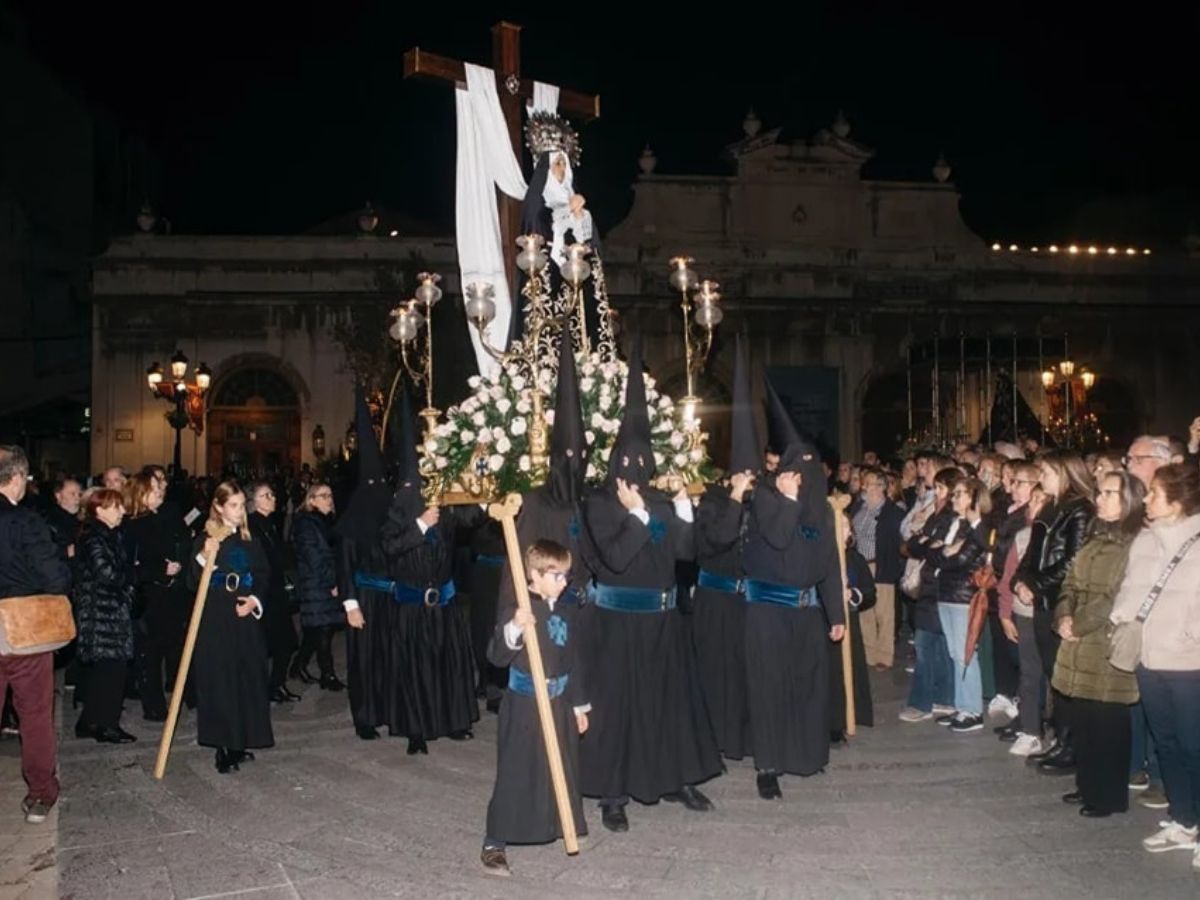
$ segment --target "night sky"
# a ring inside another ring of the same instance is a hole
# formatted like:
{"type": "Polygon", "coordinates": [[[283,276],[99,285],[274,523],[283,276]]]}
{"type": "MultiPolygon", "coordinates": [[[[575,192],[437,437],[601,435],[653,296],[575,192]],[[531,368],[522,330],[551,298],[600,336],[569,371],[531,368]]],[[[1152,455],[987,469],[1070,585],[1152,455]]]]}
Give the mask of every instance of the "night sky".
{"type": "Polygon", "coordinates": [[[940,149],[953,164],[967,222],[988,241],[1112,240],[1175,249],[1200,209],[1200,124],[1196,57],[1197,15],[1136,3],[1113,15],[1097,4],[856,4],[790,5],[787,19],[764,4],[725,4],[726,17],[696,16],[694,6],[646,17],[611,4],[496,4],[483,14],[462,3],[414,4],[397,0],[165,3],[48,3],[43,0],[0,0],[26,17],[30,49],[78,93],[145,141],[160,165],[153,201],[179,232],[295,233],[370,200],[449,230],[453,207],[453,101],[446,87],[403,81],[400,56],[410,45],[490,64],[490,25],[500,17],[522,24],[524,74],[602,94],[602,119],[584,129],[584,164],[576,179],[604,228],[626,211],[642,145],[649,141],[659,156],[659,173],[727,172],[721,149],[741,136],[741,119],[754,106],[767,128],[782,125],[790,135],[809,136],[844,108],[856,138],[877,150],[868,175],[926,179],[940,149]]]}

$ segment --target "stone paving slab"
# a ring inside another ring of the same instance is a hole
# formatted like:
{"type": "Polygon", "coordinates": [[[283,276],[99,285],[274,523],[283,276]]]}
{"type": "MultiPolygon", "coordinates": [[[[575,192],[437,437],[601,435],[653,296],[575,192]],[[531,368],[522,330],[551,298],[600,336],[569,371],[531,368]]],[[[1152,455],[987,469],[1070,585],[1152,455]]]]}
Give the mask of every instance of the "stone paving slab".
{"type": "MultiPolygon", "coordinates": [[[[700,816],[668,804],[630,806],[630,834],[612,835],[602,829],[594,803],[585,805],[589,830],[578,858],[568,858],[558,846],[510,848],[511,879],[485,875],[478,866],[478,850],[494,772],[496,719],[485,714],[471,742],[434,741],[429,756],[407,757],[403,739],[357,740],[350,726],[345,697],[306,687],[303,701],[276,711],[276,746],[232,776],[215,773],[211,752],[194,744],[194,724],[185,716],[164,782],[151,778],[157,730],[141,721],[132,703],[123,723],[142,740],[122,748],[75,740],[66,727],[60,752],[65,794],[57,809],[57,871],[48,863],[46,834],[23,824],[8,805],[0,817],[0,900],[12,872],[42,863],[40,894],[21,886],[23,898],[212,898],[362,900],[378,897],[611,897],[816,898],[843,897],[1164,898],[1200,895],[1200,880],[1187,853],[1148,855],[1138,845],[1162,815],[1135,806],[1128,815],[1088,821],[1058,800],[1072,779],[1043,777],[1006,752],[989,734],[954,735],[930,723],[910,725],[896,721],[903,694],[902,676],[873,674],[879,727],[861,730],[849,747],[836,749],[825,775],[783,779],[784,801],[765,804],[755,794],[752,764],[729,761],[727,773],[704,786],[718,809],[700,816]]],[[[0,744],[0,785],[6,799],[13,795],[13,767],[0,744]]]]}

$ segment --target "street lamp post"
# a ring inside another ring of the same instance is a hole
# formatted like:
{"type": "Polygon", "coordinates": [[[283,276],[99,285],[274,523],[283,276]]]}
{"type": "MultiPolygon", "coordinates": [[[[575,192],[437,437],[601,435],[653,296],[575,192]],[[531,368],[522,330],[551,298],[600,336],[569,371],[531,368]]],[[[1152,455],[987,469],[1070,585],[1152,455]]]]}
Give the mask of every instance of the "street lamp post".
{"type": "Polygon", "coordinates": [[[147,369],[146,376],[148,386],[153,396],[174,404],[174,408],[164,416],[175,432],[173,459],[173,478],[180,481],[182,472],[181,451],[181,431],[190,425],[194,428],[193,413],[189,411],[189,402],[203,410],[203,399],[211,384],[212,372],[204,362],[200,363],[195,370],[192,383],[186,381],[189,359],[178,349],[170,359],[170,376],[168,380],[161,364],[156,361],[147,369]]]}

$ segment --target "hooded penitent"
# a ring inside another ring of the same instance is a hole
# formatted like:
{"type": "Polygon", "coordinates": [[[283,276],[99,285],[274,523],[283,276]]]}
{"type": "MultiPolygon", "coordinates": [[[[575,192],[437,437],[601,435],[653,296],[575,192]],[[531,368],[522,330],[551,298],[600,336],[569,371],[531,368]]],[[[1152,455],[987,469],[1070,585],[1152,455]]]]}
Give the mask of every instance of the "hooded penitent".
{"type": "Polygon", "coordinates": [[[643,371],[640,334],[634,334],[629,363],[622,422],[612,449],[609,462],[608,477],[609,483],[615,486],[617,478],[623,479],[631,486],[636,485],[643,489],[649,486],[656,473],[656,467],[652,444],[643,371]]]}
{"type": "Polygon", "coordinates": [[[751,401],[750,374],[743,337],[738,335],[736,343],[734,385],[731,422],[732,432],[729,470],[731,474],[748,471],[757,472],[763,463],[754,422],[751,401]]]}
{"type": "Polygon", "coordinates": [[[362,387],[355,386],[355,426],[358,460],[356,485],[348,506],[339,519],[335,531],[342,538],[369,543],[377,538],[382,521],[386,516],[391,494],[385,477],[384,464],[362,387]]]}
{"type": "Polygon", "coordinates": [[[780,455],[780,460],[777,473],[798,472],[803,476],[798,497],[802,508],[802,522],[807,525],[818,526],[825,523],[829,512],[825,500],[827,493],[827,481],[818,451],[814,443],[800,436],[789,413],[769,381],[766,385],[767,401],[767,415],[772,444],[780,455]]]}
{"type": "Polygon", "coordinates": [[[545,491],[554,503],[564,506],[576,503],[582,498],[588,454],[574,357],[570,335],[564,332],[560,344],[560,355],[555,405],[555,417],[550,439],[550,459],[545,491]]]}

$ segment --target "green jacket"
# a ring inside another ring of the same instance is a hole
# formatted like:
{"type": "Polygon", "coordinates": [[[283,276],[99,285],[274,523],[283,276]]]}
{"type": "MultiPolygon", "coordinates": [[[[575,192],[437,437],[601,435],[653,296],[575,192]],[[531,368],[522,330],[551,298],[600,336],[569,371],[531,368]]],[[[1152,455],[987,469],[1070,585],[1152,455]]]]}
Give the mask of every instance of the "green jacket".
{"type": "Polygon", "coordinates": [[[1123,704],[1134,704],[1139,698],[1135,676],[1116,669],[1108,663],[1110,615],[1126,569],[1132,537],[1121,534],[1097,521],[1098,527],[1080,549],[1066,577],[1055,613],[1055,622],[1069,615],[1077,642],[1061,642],[1053,671],[1052,687],[1068,697],[1123,704]]]}

